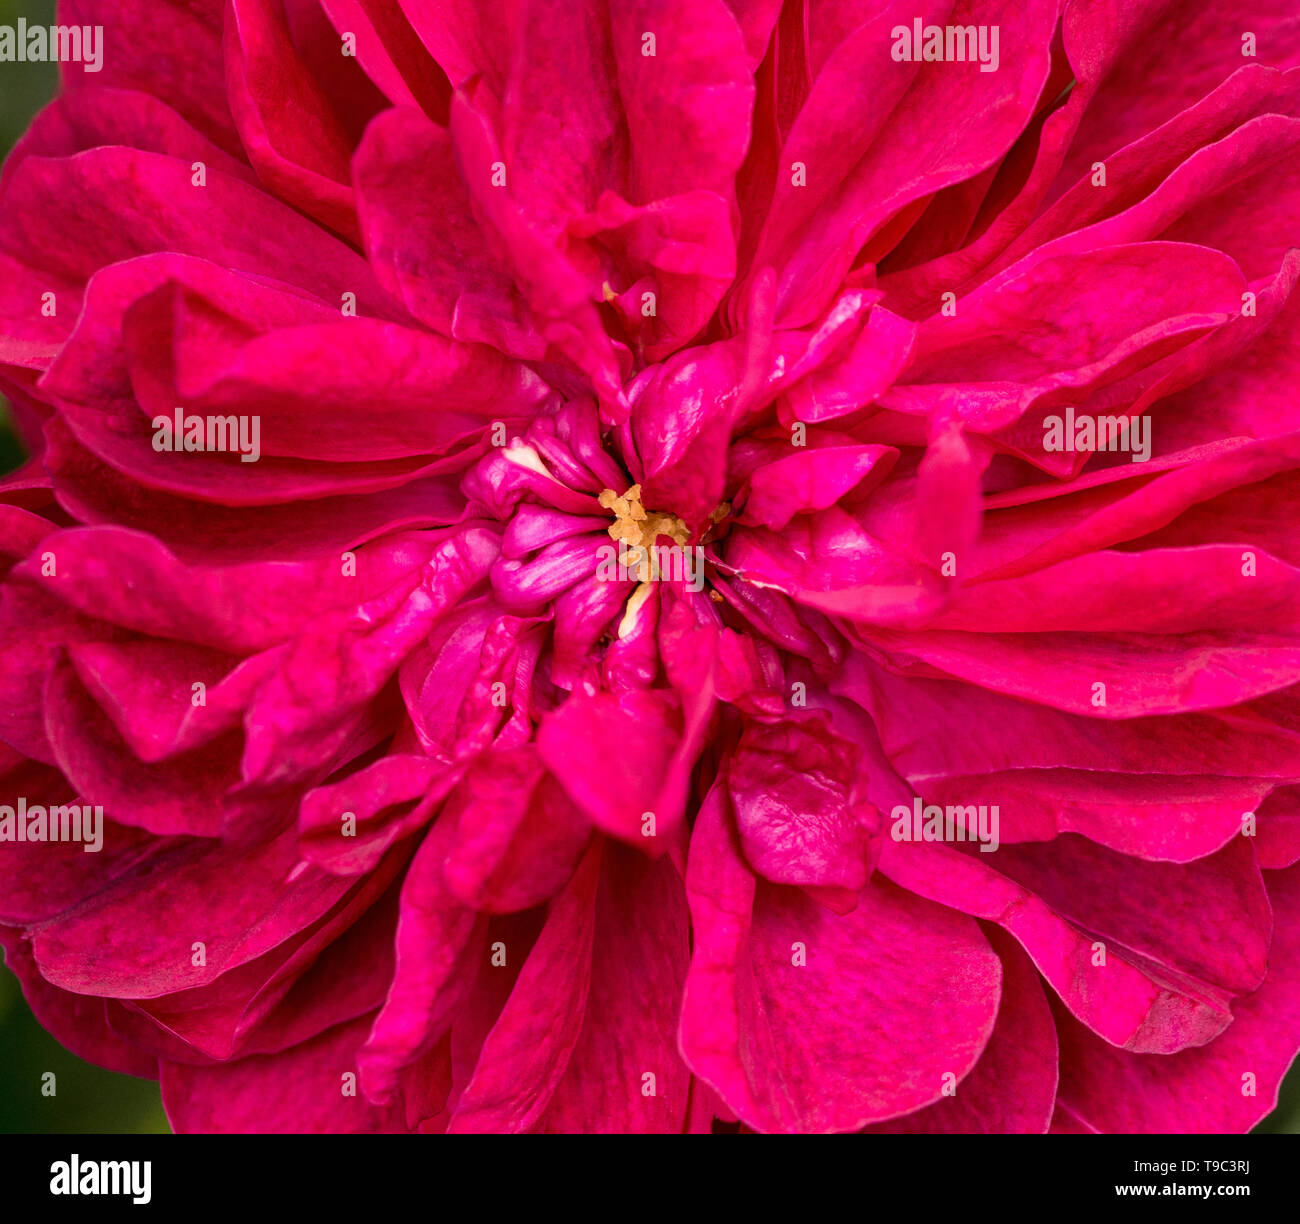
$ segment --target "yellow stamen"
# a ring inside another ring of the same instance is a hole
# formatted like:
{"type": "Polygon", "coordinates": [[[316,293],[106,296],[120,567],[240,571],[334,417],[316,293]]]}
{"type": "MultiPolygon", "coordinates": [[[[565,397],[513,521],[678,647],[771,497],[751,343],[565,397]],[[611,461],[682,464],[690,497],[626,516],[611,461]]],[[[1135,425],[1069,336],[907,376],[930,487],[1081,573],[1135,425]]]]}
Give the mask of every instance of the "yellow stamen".
{"type": "Polygon", "coordinates": [[[658,576],[654,547],[659,536],[666,536],[679,546],[685,546],[689,539],[689,532],[683,520],[673,515],[647,511],[641,501],[642,492],[640,484],[634,484],[621,497],[611,489],[604,489],[598,497],[599,505],[615,514],[615,522],[607,529],[610,538],[624,544],[630,568],[634,564],[639,582],[654,581],[658,576]]]}

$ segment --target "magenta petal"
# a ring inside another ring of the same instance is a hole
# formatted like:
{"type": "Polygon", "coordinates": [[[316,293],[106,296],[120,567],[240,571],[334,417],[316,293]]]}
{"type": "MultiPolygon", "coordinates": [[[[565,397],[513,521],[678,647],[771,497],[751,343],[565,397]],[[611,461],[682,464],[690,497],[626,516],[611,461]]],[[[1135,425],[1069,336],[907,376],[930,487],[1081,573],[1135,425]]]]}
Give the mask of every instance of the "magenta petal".
{"type": "Polygon", "coordinates": [[[417,112],[394,108],[371,125],[354,161],[360,218],[367,249],[385,286],[403,301],[413,314],[443,334],[492,344],[517,357],[540,357],[546,348],[505,265],[472,222],[469,197],[459,178],[449,136],[417,112]]]}
{"type": "Polygon", "coordinates": [[[108,818],[164,835],[218,836],[223,824],[222,796],[239,778],[237,740],[218,745],[216,750],[149,765],[136,761],[74,674],[71,666],[63,665],[51,671],[45,690],[46,730],[60,769],[78,789],[102,805],[108,818]]]}
{"type": "Polygon", "coordinates": [[[447,845],[446,834],[437,829],[427,836],[413,859],[404,883],[396,939],[396,963],[386,999],[357,1058],[366,1094],[379,1101],[390,1100],[400,1083],[402,1070],[435,1042],[450,1024],[464,989],[457,983],[472,972],[471,957],[482,954],[485,921],[451,894],[443,882],[443,866],[447,845]]]}
{"type": "Polygon", "coordinates": [[[126,0],[107,9],[96,0],[65,0],[58,16],[61,23],[104,26],[103,41],[109,48],[100,71],[92,74],[80,69],[69,72],[66,79],[72,91],[91,90],[101,86],[141,89],[169,104],[219,145],[233,151],[240,147],[226,102],[222,70],[221,40],[223,8],[217,3],[186,0],[126,0]]]}
{"type": "Polygon", "coordinates": [[[1256,846],[1261,868],[1279,869],[1293,865],[1300,860],[1300,786],[1278,787],[1259,807],[1261,822],[1256,846]]]}
{"type": "Polygon", "coordinates": [[[236,158],[205,137],[170,106],[156,96],[135,89],[103,88],[79,90],[58,97],[37,118],[6,161],[0,179],[5,182],[27,156],[60,157],[107,145],[121,145],[171,156],[192,164],[194,160],[251,183],[257,181],[254,171],[242,160],[236,158]]]}
{"type": "MultiPolygon", "coordinates": [[[[893,28],[917,15],[902,5],[880,12],[846,36],[815,80],[781,155],[775,193],[754,263],[782,268],[779,318],[804,322],[849,268],[862,246],[895,211],[941,187],[973,175],[1003,154],[1031,113],[1048,72],[1050,44],[1057,21],[1057,4],[1047,0],[1029,5],[995,4],[978,8],[979,21],[1000,27],[1002,39],[1022,50],[997,73],[952,72],[943,64],[922,64],[912,71],[889,62],[893,28]],[[798,161],[813,169],[807,187],[796,187],[789,167],[798,161]],[[863,74],[862,62],[887,63],[893,73],[863,74]],[[954,112],[982,118],[969,127],[948,122],[954,112]]],[[[962,4],[948,13],[948,23],[960,26],[975,15],[975,6],[962,4]]]]}
{"type": "Polygon", "coordinates": [[[721,0],[671,0],[667,3],[636,1],[609,6],[619,86],[630,139],[629,199],[649,201],[701,188],[727,195],[748,146],[754,86],[746,59],[742,32],[730,8],[721,0]],[[650,29],[656,34],[656,56],[642,54],[642,34],[650,29]]]}
{"type": "Polygon", "coordinates": [[[561,890],[574,871],[593,833],[557,782],[544,768],[531,745],[519,748],[490,751],[475,761],[450,799],[443,819],[456,821],[455,831],[442,871],[449,890],[474,910],[491,913],[526,909],[547,901],[561,890]]]}
{"type": "Polygon", "coordinates": [[[164,1062],[162,1069],[162,1097],[173,1127],[180,1133],[392,1133],[402,1130],[401,1108],[372,1106],[355,1088],[356,1054],[369,1022],[365,1017],[337,1027],[277,1055],[256,1055],[203,1068],[164,1062]]]}
{"type": "Polygon", "coordinates": [[[974,1065],[990,1038],[997,1010],[1002,969],[976,925],[880,881],[871,883],[850,915],[836,916],[795,890],[757,883],[741,861],[718,804],[709,800],[693,831],[687,886],[696,938],[683,1006],[680,1043],[688,1063],[750,1126],[769,1131],[848,1131],[940,1100],[947,1072],[961,1077],[974,1065]],[[858,1023],[863,1014],[874,1017],[870,1028],[858,1023]]]}
{"type": "Polygon", "coordinates": [[[876,480],[882,479],[897,458],[897,452],[887,447],[863,446],[818,448],[793,455],[762,467],[751,476],[750,490],[744,509],[745,520],[779,530],[797,513],[823,509],[833,505],[873,473],[876,480]]]}
{"type": "MultiPolygon", "coordinates": [[[[1247,1131],[1276,1105],[1279,1084],[1300,1044],[1295,1017],[1300,1016],[1300,942],[1293,922],[1278,926],[1269,952],[1269,975],[1259,990],[1234,1004],[1232,1023],[1218,1040],[1208,1045],[1167,1056],[1130,1057],[1105,1044],[1067,1016],[1057,1020],[1062,1046],[1060,1099],[1064,1109],[1087,1128],[1117,1133],[1178,1133],[1217,1134],[1247,1131]]],[[[1300,874],[1295,869],[1267,873],[1269,896],[1278,913],[1293,914],[1300,874]]]]}
{"type": "Polygon", "coordinates": [[[5,183],[2,197],[8,215],[25,219],[2,240],[5,249],[45,249],[56,271],[82,282],[104,264],[161,251],[206,257],[233,269],[268,276],[312,289],[329,302],[341,304],[344,292],[354,293],[360,309],[386,315],[394,309],[363,259],[318,227],[249,184],[211,169],[195,210],[171,208],[173,200],[201,190],[191,185],[191,165],[162,155],[132,150],[100,148],[59,159],[29,157],[5,183]],[[253,236],[275,234],[274,251],[253,236]],[[31,206],[33,198],[47,201],[43,208],[31,206]],[[76,252],[98,251],[97,260],[76,252]]]}
{"type": "Polygon", "coordinates": [[[978,860],[992,856],[960,854],[949,846],[885,843],[878,871],[921,895],[938,896],[972,915],[1000,923],[1017,938],[1071,1012],[1106,1041],[1136,1053],[1171,1053],[1212,1040],[1230,1024],[1232,997],[1255,990],[1263,975],[1271,916],[1252,850],[1239,839],[1211,858],[1184,865],[1149,863],[1123,858],[1075,838],[1066,850],[1059,839],[1050,845],[1060,867],[1046,867],[1042,854],[1005,846],[996,854],[999,861],[1017,856],[1011,877],[978,860]],[[1187,914],[1212,912],[1234,932],[1235,944],[1201,940],[1186,948],[1187,914]],[[1068,901],[1068,881],[1076,876],[1096,884],[1110,879],[1109,889],[1080,910],[1068,901]],[[1119,890],[1128,901],[1123,909],[1102,907],[1097,899],[1119,890]]]}
{"type": "Polygon", "coordinates": [[[984,927],[985,933],[1003,961],[1002,990],[997,1023],[980,1060],[952,1095],[914,1113],[866,1128],[871,1133],[947,1133],[984,1134],[1044,1133],[1048,1127],[1056,1100],[1058,1044],[1054,1018],[1040,979],[1031,961],[1009,937],[995,928],[984,927]]]}
{"type": "Polygon", "coordinates": [[[326,870],[339,875],[358,875],[373,870],[390,845],[427,823],[431,812],[456,782],[460,772],[442,762],[421,756],[389,755],[341,782],[312,790],[305,795],[300,806],[298,823],[304,857],[326,870]]]}
{"type": "Polygon", "coordinates": [[[596,901],[596,932],[592,952],[591,981],[581,1034],[545,1114],[545,1130],[562,1133],[674,1133],[682,1130],[691,1078],[677,1048],[676,1022],[689,954],[689,917],[681,879],[668,858],[651,862],[612,842],[604,846],[601,880],[596,901]]]}
{"type": "Polygon", "coordinates": [[[247,963],[303,929],[329,910],[351,885],[312,868],[298,874],[287,888],[284,882],[299,861],[292,829],[262,846],[208,850],[198,841],[160,843],[153,871],[143,882],[121,873],[87,903],[42,924],[32,937],[33,954],[46,980],[67,990],[125,998],[149,998],[210,983],[226,969],[247,963]],[[201,932],[207,963],[195,966],[192,944],[201,932]]]}
{"type": "Polygon", "coordinates": [[[551,903],[540,936],[533,946],[495,1025],[487,1036],[472,1078],[460,1097],[448,1127],[449,1133],[515,1133],[532,1128],[543,1114],[580,1035],[590,981],[595,899],[600,875],[601,850],[597,844],[589,851],[564,892],[551,903]]]}
{"type": "Polygon", "coordinates": [[[226,74],[232,107],[243,145],[261,179],[286,199],[355,242],[358,231],[349,177],[349,151],[347,138],[328,101],[295,51],[288,23],[268,0],[232,0],[226,34],[226,74]]]}
{"type": "Polygon", "coordinates": [[[876,826],[875,811],[854,793],[859,751],[851,742],[834,733],[826,716],[810,713],[806,718],[767,723],[753,721],[742,736],[728,768],[727,783],[743,853],[752,870],[772,883],[842,888],[857,892],[866,884],[869,866],[869,839],[876,826]]]}
{"type": "Polygon", "coordinates": [[[0,939],[3,943],[5,967],[22,983],[26,1000],[36,1018],[65,1046],[79,1057],[117,1072],[143,1077],[157,1076],[157,1060],[141,1049],[116,1035],[107,1022],[104,999],[66,991],[53,986],[42,977],[21,934],[13,929],[0,927],[0,939]]]}
{"type": "Polygon", "coordinates": [[[681,819],[680,808],[665,807],[658,801],[670,793],[675,755],[680,741],[680,715],[675,699],[660,690],[592,696],[577,694],[543,721],[537,740],[540,755],[573,800],[597,828],[654,853],[662,853],[681,819]],[[569,767],[574,760],[604,761],[601,769],[575,771],[569,767]],[[635,753],[621,750],[630,742],[640,746],[635,753]]]}
{"type": "Polygon", "coordinates": [[[328,766],[365,718],[365,707],[395,673],[401,661],[445,612],[484,577],[497,552],[496,537],[484,529],[472,529],[443,541],[421,573],[401,583],[379,599],[355,611],[345,632],[309,631],[295,640],[276,670],[259,691],[246,716],[247,741],[243,764],[245,781],[278,785],[328,766]]]}
{"type": "MultiPolygon", "coordinates": [[[[156,1045],[159,1057],[199,1065],[240,1054],[276,1049],[316,1035],[341,1020],[354,1018],[373,1008],[382,996],[382,984],[392,972],[387,935],[391,930],[393,905],[382,901],[398,864],[392,859],[338,901],[327,913],[273,949],[224,973],[203,986],[172,992],[159,998],[123,1003],[123,1011],[157,1025],[162,1034],[156,1045]],[[323,958],[339,980],[347,980],[354,993],[350,999],[314,996],[306,976],[322,966],[323,958]],[[265,1023],[301,984],[305,987],[295,997],[296,1012],[283,1023],[265,1023]],[[349,958],[350,942],[358,939],[369,948],[358,957],[349,958]]],[[[149,1049],[151,1035],[135,1027],[132,1034],[149,1049]]],[[[109,1012],[117,1029],[124,1032],[123,1017],[109,1012]]]]}

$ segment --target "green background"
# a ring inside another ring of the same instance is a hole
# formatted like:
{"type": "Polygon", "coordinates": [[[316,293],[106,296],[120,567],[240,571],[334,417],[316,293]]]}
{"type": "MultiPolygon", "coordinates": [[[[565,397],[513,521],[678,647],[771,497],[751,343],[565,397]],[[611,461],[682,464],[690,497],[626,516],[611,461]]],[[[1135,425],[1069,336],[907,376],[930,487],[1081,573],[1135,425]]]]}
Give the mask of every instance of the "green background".
{"type": "MultiPolygon", "coordinates": [[[[160,1133],[168,1130],[155,1083],[106,1072],[71,1055],[42,1030],[28,1011],[15,978],[0,967],[0,1133],[160,1133]],[[56,1075],[56,1095],[52,1098],[41,1095],[42,1075],[50,1070],[56,1075]]],[[[0,154],[6,153],[34,115],[57,89],[57,66],[49,64],[0,64],[0,154]]],[[[1279,1109],[1257,1128],[1260,1132],[1300,1134],[1300,1067],[1298,1063],[1286,1080],[1279,1109]]],[[[52,23],[54,0],[0,0],[0,24],[12,25],[20,15],[32,23],[52,23]]],[[[20,452],[8,426],[4,402],[0,398],[0,472],[12,469],[20,460],[20,452]]]]}

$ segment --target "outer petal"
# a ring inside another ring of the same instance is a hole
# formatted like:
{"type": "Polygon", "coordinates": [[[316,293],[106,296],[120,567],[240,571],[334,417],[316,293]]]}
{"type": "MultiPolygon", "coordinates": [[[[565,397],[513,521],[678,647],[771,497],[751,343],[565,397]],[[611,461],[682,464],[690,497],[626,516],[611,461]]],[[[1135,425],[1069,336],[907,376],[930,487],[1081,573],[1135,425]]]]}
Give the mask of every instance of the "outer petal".
{"type": "Polygon", "coordinates": [[[707,800],[694,829],[686,883],[696,937],[682,1011],[680,1038],[684,1058],[747,1124],[764,1131],[848,1131],[940,1100],[947,1072],[962,1078],[978,1060],[994,1027],[1001,974],[998,959],[974,924],[882,882],[872,882],[851,914],[836,916],[797,890],[758,883],[743,865],[717,799],[707,800]]]}
{"type": "Polygon", "coordinates": [[[180,1133],[394,1133],[404,1130],[401,1106],[375,1107],[355,1091],[356,1053],[369,1021],[363,1018],[339,1026],[307,1042],[275,1055],[258,1055],[204,1068],[164,1062],[162,1069],[163,1102],[173,1127],[180,1133]]]}
{"type": "Polygon", "coordinates": [[[1054,1108],[1058,1075],[1058,1046],[1055,1022],[1040,979],[1031,961],[1010,938],[995,928],[984,928],[1003,965],[1002,993],[996,1028],[974,1071],[957,1087],[956,1093],[910,1115],[867,1127],[868,1133],[968,1133],[999,1134],[1047,1132],[1054,1108]]]}
{"type": "Polygon", "coordinates": [[[474,1074],[458,1102],[448,1127],[449,1133],[511,1133],[530,1129],[539,1121],[561,1078],[581,1031],[590,982],[595,898],[599,879],[600,847],[593,845],[565,891],[550,905],[546,922],[497,1021],[485,1040],[474,1074]]]}
{"type": "Polygon", "coordinates": [[[689,916],[680,877],[669,859],[648,860],[611,841],[606,843],[597,903],[590,986],[582,1032],[546,1113],[545,1130],[569,1133],[671,1133],[680,1131],[684,1123],[690,1076],[677,1050],[676,1025],[689,953],[689,916]]]}
{"type": "Polygon", "coordinates": [[[1207,1046],[1163,1057],[1130,1055],[1105,1045],[1066,1015],[1058,1018],[1062,1049],[1060,1100],[1069,1115],[1086,1127],[1111,1133],[1217,1134],[1245,1132],[1276,1105],[1279,1084],[1300,1045],[1300,925],[1293,920],[1300,902],[1300,871],[1267,872],[1269,895],[1277,912],[1288,917],[1278,923],[1270,950],[1268,976],[1258,991],[1234,1004],[1233,1022],[1219,1038],[1207,1046]]]}

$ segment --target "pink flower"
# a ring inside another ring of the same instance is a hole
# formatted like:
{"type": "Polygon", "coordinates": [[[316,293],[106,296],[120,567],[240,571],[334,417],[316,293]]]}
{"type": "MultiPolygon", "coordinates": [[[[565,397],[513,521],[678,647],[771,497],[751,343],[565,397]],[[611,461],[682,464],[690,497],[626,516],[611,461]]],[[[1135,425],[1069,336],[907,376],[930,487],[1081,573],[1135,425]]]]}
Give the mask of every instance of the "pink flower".
{"type": "Polygon", "coordinates": [[[767,1131],[1236,1131],[1264,1116],[1300,1040],[1300,565],[1296,421],[1300,75],[1292,5],[1139,0],[996,0],[948,7],[805,0],[523,0],[505,5],[365,0],[64,0],[59,20],[105,27],[102,71],[65,64],[63,94],[35,122],[0,177],[0,379],[34,457],[0,486],[0,773],[11,835],[103,810],[102,849],[71,840],[0,840],[0,915],[10,962],[42,1022],[84,1058],[160,1081],[177,1130],[698,1131],[731,1124],[767,1131]]]}

